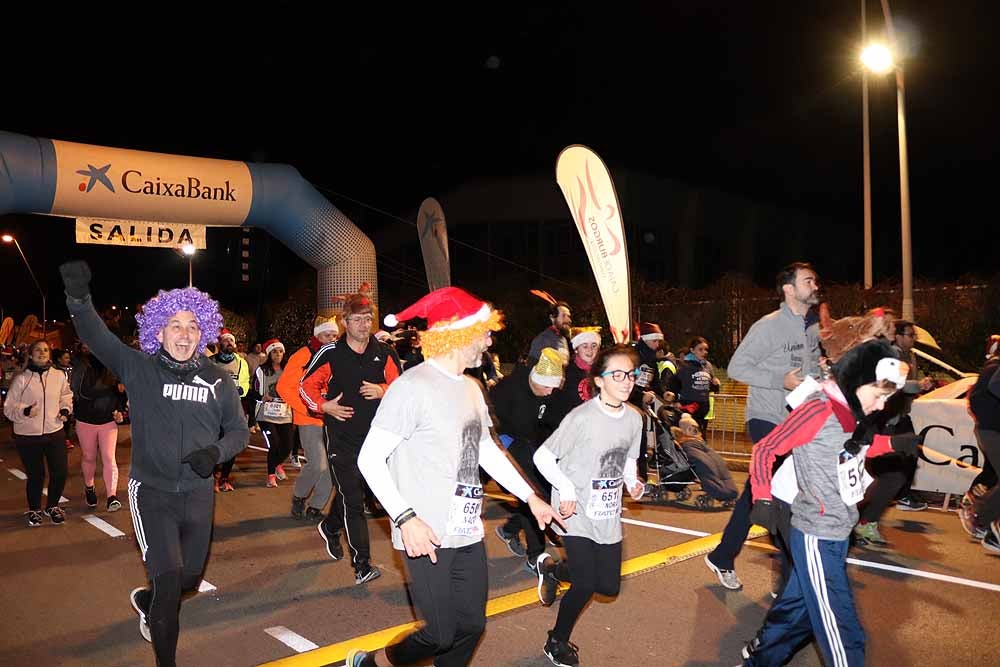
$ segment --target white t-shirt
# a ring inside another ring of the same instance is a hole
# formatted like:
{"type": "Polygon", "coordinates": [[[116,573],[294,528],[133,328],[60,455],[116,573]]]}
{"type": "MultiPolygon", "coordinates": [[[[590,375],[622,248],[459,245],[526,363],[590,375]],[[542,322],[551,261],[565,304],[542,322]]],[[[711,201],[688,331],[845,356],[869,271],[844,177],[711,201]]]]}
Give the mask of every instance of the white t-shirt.
{"type": "MultiPolygon", "coordinates": [[[[483,527],[481,519],[482,493],[479,470],[481,446],[497,447],[492,441],[482,442],[488,436],[492,423],[479,385],[471,377],[450,375],[432,363],[425,363],[409,370],[392,383],[382,400],[371,425],[402,437],[403,441],[395,448],[388,461],[391,477],[401,496],[407,499],[418,516],[434,530],[444,548],[457,548],[476,543],[482,539],[483,527]]],[[[399,529],[392,525],[393,548],[404,549],[399,529]]]]}

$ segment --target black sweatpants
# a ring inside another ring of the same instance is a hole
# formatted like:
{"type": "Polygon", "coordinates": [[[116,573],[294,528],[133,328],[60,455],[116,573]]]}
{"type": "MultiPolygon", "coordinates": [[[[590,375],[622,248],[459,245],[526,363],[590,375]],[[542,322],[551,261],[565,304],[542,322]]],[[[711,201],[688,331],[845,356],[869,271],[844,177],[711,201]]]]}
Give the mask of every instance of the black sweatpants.
{"type": "Polygon", "coordinates": [[[483,541],[460,548],[440,548],[436,550],[437,564],[432,563],[428,557],[410,558],[404,556],[410,577],[409,590],[411,598],[420,618],[425,624],[420,630],[407,636],[399,643],[386,648],[386,656],[393,665],[409,665],[432,658],[434,665],[441,667],[458,667],[470,664],[472,656],[486,623],[485,613],[488,589],[487,561],[483,541]]]}
{"type": "Polygon", "coordinates": [[[293,423],[284,423],[278,424],[259,420],[258,425],[268,448],[267,461],[267,475],[275,474],[276,466],[281,464],[290,455],[293,433],[293,423]]]}
{"type": "Polygon", "coordinates": [[[353,566],[356,571],[366,568],[370,560],[370,545],[367,521],[364,513],[365,489],[363,477],[358,467],[358,455],[364,439],[339,433],[325,425],[331,478],[336,492],[330,511],[324,521],[323,529],[329,535],[338,535],[344,530],[351,557],[353,566]]]}
{"type": "Polygon", "coordinates": [[[128,480],[129,503],[136,537],[150,583],[149,607],[147,615],[157,662],[160,667],[174,665],[179,628],[179,607],[182,592],[197,589],[204,568],[211,538],[214,506],[214,493],[211,485],[185,492],[170,492],[153,489],[133,479],[128,480]]]}
{"type": "MultiPolygon", "coordinates": [[[[545,549],[544,532],[538,528],[538,524],[529,507],[526,503],[518,501],[517,507],[505,523],[502,529],[506,535],[515,535],[523,530],[525,534],[525,542],[528,561],[533,563],[545,549]]],[[[533,459],[537,446],[523,441],[514,441],[508,451],[520,468],[525,479],[547,499],[551,491],[551,486],[537,474],[533,459]]]]}
{"type": "Polygon", "coordinates": [[[622,541],[612,544],[599,544],[588,538],[568,535],[563,537],[568,560],[558,563],[554,575],[561,581],[571,581],[571,586],[561,601],[555,626],[552,631],[552,636],[562,641],[568,641],[577,620],[594,594],[610,597],[617,597],[620,589],[622,553],[622,541]]]}
{"type": "Polygon", "coordinates": [[[14,441],[27,476],[26,491],[28,506],[30,510],[38,511],[42,509],[42,493],[45,482],[47,462],[49,474],[48,495],[46,509],[58,506],[59,499],[64,489],[67,475],[67,459],[64,429],[52,433],[38,436],[15,435],[14,441]]]}
{"type": "MultiPolygon", "coordinates": [[[[730,519],[724,529],[720,544],[708,555],[709,559],[719,568],[723,570],[733,570],[735,558],[739,554],[751,528],[750,514],[752,507],[752,494],[749,476],[743,491],[737,500],[730,519]]],[[[758,443],[778,425],[763,420],[752,419],[747,422],[747,429],[753,443],[758,443]]],[[[784,566],[783,571],[789,569],[784,566]]]]}

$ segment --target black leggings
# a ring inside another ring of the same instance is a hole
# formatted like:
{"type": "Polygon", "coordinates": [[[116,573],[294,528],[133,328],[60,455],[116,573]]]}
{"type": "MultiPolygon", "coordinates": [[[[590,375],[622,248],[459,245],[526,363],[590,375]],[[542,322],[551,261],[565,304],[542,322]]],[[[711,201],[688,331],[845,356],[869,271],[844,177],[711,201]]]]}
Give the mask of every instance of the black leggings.
{"type": "Polygon", "coordinates": [[[870,458],[866,462],[868,472],[876,478],[866,491],[865,502],[859,518],[865,523],[878,521],[881,515],[892,501],[898,497],[908,495],[911,483],[917,467],[917,457],[896,453],[870,458]]]}
{"type": "MultiPolygon", "coordinates": [[[[503,526],[503,532],[508,535],[516,535],[523,530],[525,534],[526,551],[529,562],[533,563],[545,549],[544,532],[538,528],[538,523],[527,504],[519,501],[517,506],[503,526]]],[[[533,456],[538,447],[523,441],[515,441],[508,450],[511,456],[518,464],[526,481],[547,498],[551,491],[551,486],[538,475],[533,460],[533,456]]]]}
{"type": "Polygon", "coordinates": [[[41,511],[42,492],[45,480],[47,463],[50,476],[46,509],[58,506],[59,499],[64,489],[67,473],[67,458],[64,431],[61,429],[53,433],[37,436],[15,435],[15,444],[27,475],[26,492],[29,510],[41,511]]]}
{"type": "Polygon", "coordinates": [[[470,664],[472,656],[486,623],[485,611],[488,587],[487,563],[483,541],[465,547],[457,548],[439,548],[436,552],[437,563],[433,565],[428,557],[408,558],[404,556],[410,576],[409,592],[415,608],[425,624],[420,630],[407,636],[399,643],[386,648],[386,656],[392,665],[408,665],[434,658],[434,665],[441,667],[458,667],[470,664]]]}
{"type": "Polygon", "coordinates": [[[131,478],[128,484],[130,508],[137,541],[147,570],[151,593],[147,616],[158,665],[174,665],[179,627],[179,606],[182,593],[196,589],[204,569],[211,538],[214,502],[214,493],[211,485],[185,492],[167,492],[151,488],[131,478]]]}
{"type": "Polygon", "coordinates": [[[562,581],[571,581],[571,586],[560,603],[556,624],[552,632],[553,637],[562,641],[568,641],[577,620],[595,593],[603,596],[614,597],[618,595],[620,588],[622,553],[622,543],[606,544],[599,544],[588,538],[567,535],[563,537],[568,561],[560,562],[556,567],[555,576],[562,581]]]}
{"type": "MultiPolygon", "coordinates": [[[[995,485],[986,493],[976,500],[975,508],[980,524],[986,526],[1000,517],[1000,486],[995,485]]],[[[986,429],[976,426],[974,431],[980,448],[986,456],[987,461],[995,470],[1000,464],[1000,431],[986,429]]]]}
{"type": "Polygon", "coordinates": [[[267,462],[267,475],[275,474],[276,466],[281,464],[288,457],[291,450],[292,432],[293,425],[289,423],[273,423],[259,420],[258,425],[268,447],[267,462]]]}

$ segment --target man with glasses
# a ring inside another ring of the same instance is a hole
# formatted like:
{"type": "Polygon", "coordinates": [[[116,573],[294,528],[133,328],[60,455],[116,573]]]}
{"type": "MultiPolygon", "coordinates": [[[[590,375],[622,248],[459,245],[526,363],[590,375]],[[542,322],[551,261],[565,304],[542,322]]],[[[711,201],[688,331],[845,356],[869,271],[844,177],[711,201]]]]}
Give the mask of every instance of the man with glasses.
{"type": "Polygon", "coordinates": [[[343,308],[344,334],[338,339],[320,348],[309,363],[300,384],[300,395],[310,412],[323,415],[332,480],[337,493],[327,518],[317,526],[331,559],[340,560],[344,555],[339,535],[344,531],[351,554],[356,584],[366,583],[380,577],[380,571],[371,562],[368,528],[364,512],[365,500],[364,482],[357,464],[358,455],[386,389],[401,373],[401,365],[393,348],[377,340],[371,333],[375,308],[365,292],[348,296],[343,308]]]}

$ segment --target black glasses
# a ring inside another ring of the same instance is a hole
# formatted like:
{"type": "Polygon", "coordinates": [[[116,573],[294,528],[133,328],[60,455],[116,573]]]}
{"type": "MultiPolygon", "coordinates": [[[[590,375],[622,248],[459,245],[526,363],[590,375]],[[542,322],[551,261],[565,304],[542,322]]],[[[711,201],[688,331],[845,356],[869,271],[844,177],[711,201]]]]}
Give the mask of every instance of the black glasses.
{"type": "Polygon", "coordinates": [[[641,372],[639,369],[634,369],[629,371],[619,370],[606,371],[600,374],[600,377],[605,377],[610,376],[617,382],[623,382],[627,380],[634,382],[641,372]]]}

